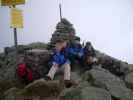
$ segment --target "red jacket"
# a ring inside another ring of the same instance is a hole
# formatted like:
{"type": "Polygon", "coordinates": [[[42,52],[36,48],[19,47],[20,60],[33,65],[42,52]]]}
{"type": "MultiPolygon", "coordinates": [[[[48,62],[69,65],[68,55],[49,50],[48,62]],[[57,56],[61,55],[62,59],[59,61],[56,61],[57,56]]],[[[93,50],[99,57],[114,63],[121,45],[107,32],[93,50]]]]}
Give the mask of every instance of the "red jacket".
{"type": "Polygon", "coordinates": [[[24,78],[24,77],[29,81],[33,81],[33,74],[32,70],[31,70],[27,67],[25,63],[21,63],[23,64],[19,64],[17,69],[17,73],[20,78],[24,78]]]}

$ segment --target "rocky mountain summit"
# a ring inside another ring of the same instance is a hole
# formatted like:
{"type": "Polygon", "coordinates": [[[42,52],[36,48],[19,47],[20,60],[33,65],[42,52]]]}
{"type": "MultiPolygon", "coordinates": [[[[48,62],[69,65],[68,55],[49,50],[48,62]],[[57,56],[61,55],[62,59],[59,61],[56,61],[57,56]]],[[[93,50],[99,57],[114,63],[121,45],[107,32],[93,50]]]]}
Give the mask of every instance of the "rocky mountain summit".
{"type": "Polygon", "coordinates": [[[133,100],[133,65],[114,58],[103,53],[97,50],[95,50],[97,59],[99,60],[97,64],[92,65],[92,68],[87,70],[83,70],[84,67],[77,63],[72,64],[71,79],[76,81],[78,84],[77,86],[73,86],[69,88],[66,88],[62,79],[62,73],[60,73],[56,75],[54,80],[50,81],[46,81],[44,78],[49,69],[48,62],[52,53],[52,47],[56,40],[60,38],[64,38],[72,42],[77,38],[75,30],[70,22],[65,19],[61,19],[63,20],[57,24],[56,29],[52,36],[51,41],[49,44],[39,43],[33,43],[29,45],[18,46],[18,54],[19,52],[18,58],[24,54],[30,55],[31,59],[32,57],[30,64],[38,66],[37,67],[37,72],[38,70],[40,76],[36,80],[31,83],[25,85],[25,84],[21,83],[20,79],[17,77],[16,70],[17,67],[15,59],[15,51],[14,47],[10,47],[6,48],[4,53],[0,54],[0,100],[133,100]]]}

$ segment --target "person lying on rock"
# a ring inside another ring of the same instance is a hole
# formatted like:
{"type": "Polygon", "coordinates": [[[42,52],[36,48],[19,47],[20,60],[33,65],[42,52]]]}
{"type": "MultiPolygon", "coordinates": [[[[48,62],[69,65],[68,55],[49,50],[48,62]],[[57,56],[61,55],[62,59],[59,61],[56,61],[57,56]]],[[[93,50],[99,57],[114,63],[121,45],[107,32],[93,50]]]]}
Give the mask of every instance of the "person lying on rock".
{"type": "Polygon", "coordinates": [[[91,42],[87,42],[84,48],[84,62],[85,62],[85,67],[87,67],[88,69],[91,69],[92,65],[96,64],[98,62],[98,59],[96,58],[96,53],[92,45],[91,42]],[[88,67],[87,66],[88,66],[88,67]]]}
{"type": "Polygon", "coordinates": [[[74,84],[73,80],[72,82],[70,78],[71,74],[71,68],[69,59],[65,56],[65,49],[67,46],[67,41],[63,40],[64,39],[60,39],[56,41],[55,46],[54,53],[51,60],[52,60],[51,63],[52,61],[52,66],[49,71],[45,78],[47,80],[53,80],[54,78],[54,76],[59,69],[63,68],[64,70],[64,80],[66,87],[71,87],[69,86],[74,85],[74,84]]]}

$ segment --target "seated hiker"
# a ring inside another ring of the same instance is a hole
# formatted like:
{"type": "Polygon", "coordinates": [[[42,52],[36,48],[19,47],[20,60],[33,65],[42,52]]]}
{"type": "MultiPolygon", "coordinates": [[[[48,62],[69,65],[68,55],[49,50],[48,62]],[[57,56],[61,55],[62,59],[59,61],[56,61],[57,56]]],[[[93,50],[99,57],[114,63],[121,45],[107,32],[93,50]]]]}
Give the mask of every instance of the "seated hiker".
{"type": "Polygon", "coordinates": [[[92,45],[91,46],[91,42],[87,42],[84,48],[84,55],[85,65],[92,65],[96,63],[97,63],[98,60],[97,60],[95,51],[92,45]]]}
{"type": "Polygon", "coordinates": [[[80,43],[80,38],[76,38],[73,43],[70,43],[67,48],[67,51],[65,51],[69,54],[67,54],[69,59],[70,59],[71,62],[74,62],[75,60],[79,60],[77,61],[82,62],[82,59],[84,55],[84,51],[81,44],[80,43]]]}
{"type": "Polygon", "coordinates": [[[46,80],[53,80],[55,74],[59,69],[63,68],[64,70],[64,80],[67,88],[68,87],[72,85],[72,81],[70,80],[71,68],[69,58],[68,60],[64,53],[64,49],[66,48],[67,44],[68,43],[64,40],[57,40],[55,46],[54,53],[52,57],[52,66],[49,71],[46,77],[46,80]]]}
{"type": "Polygon", "coordinates": [[[32,70],[28,67],[25,61],[26,60],[24,56],[20,55],[22,56],[19,56],[18,63],[17,72],[18,76],[21,80],[22,83],[27,84],[33,81],[33,74],[32,70]]]}

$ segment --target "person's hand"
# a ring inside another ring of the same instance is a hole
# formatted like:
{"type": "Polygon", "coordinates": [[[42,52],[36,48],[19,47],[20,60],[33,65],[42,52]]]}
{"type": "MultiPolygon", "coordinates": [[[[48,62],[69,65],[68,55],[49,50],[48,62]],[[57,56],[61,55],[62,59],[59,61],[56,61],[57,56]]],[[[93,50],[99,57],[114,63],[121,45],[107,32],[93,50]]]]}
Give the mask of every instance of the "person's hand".
{"type": "Polygon", "coordinates": [[[82,57],[84,55],[82,53],[78,53],[78,57],[82,57]]]}
{"type": "Polygon", "coordinates": [[[96,63],[98,62],[98,59],[97,58],[93,58],[93,62],[96,63]]]}

